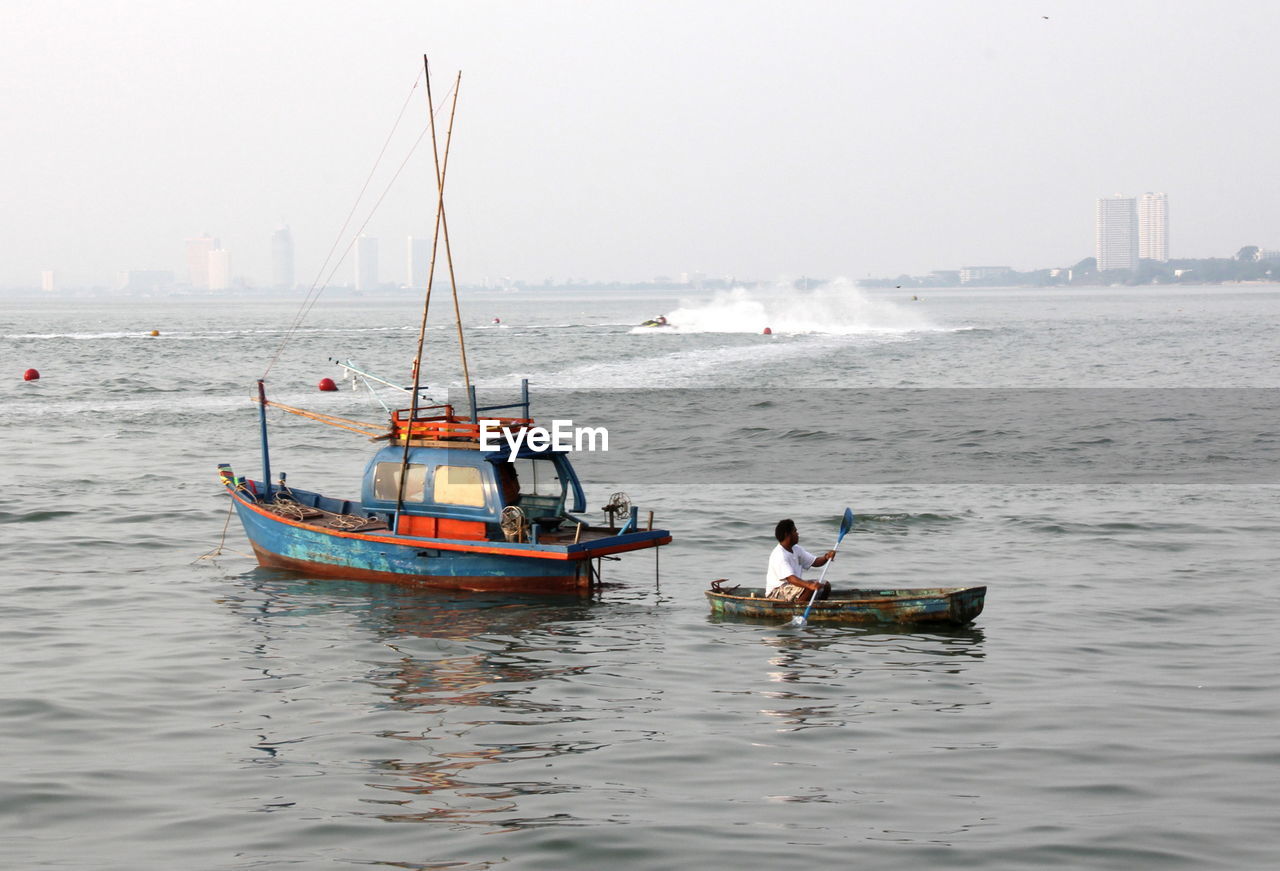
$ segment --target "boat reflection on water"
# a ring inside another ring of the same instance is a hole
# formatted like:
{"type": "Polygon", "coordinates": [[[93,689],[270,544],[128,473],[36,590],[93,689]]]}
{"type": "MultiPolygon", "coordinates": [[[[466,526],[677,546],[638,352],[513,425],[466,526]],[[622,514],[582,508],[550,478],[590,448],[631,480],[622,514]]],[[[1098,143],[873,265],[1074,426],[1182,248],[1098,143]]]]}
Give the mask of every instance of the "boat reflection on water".
{"type": "Polygon", "coordinates": [[[902,698],[903,687],[914,693],[930,687],[940,678],[960,676],[985,658],[983,630],[977,627],[965,627],[916,633],[893,630],[841,627],[815,633],[771,635],[760,640],[769,652],[765,676],[770,684],[758,692],[771,703],[759,712],[775,721],[775,732],[787,732],[823,726],[847,726],[867,720],[886,708],[904,706],[950,712],[971,705],[985,705],[988,701],[976,683],[962,700],[948,692],[944,701],[928,693],[923,697],[902,698]]]}
{"type": "MultiPolygon", "coordinates": [[[[362,746],[381,745],[376,757],[347,760],[362,782],[351,785],[361,804],[381,808],[373,813],[385,821],[470,823],[506,830],[552,822],[516,815],[520,796],[575,791],[582,786],[558,780],[528,780],[501,784],[477,771],[494,763],[550,758],[598,749],[580,735],[580,722],[591,717],[576,706],[558,702],[544,691],[595,667],[595,661],[562,654],[584,641],[599,603],[576,596],[554,597],[411,590],[390,585],[300,578],[294,573],[256,567],[244,575],[245,595],[222,600],[260,639],[251,652],[262,661],[255,675],[295,679],[297,659],[329,653],[335,646],[350,649],[350,668],[341,679],[302,687],[289,680],[270,680],[254,688],[292,703],[307,697],[350,715],[354,705],[362,746]]],[[[309,738],[270,733],[276,720],[253,719],[252,762],[277,764],[307,756],[309,738]]]]}

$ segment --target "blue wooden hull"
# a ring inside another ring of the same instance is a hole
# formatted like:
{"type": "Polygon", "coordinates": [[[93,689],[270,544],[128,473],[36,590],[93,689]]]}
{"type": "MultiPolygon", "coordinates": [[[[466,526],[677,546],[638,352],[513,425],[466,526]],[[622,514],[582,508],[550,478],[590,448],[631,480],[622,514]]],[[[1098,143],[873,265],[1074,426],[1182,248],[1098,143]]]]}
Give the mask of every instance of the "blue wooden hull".
{"type": "Polygon", "coordinates": [[[668,544],[671,536],[663,530],[629,533],[575,545],[545,545],[415,537],[384,531],[368,532],[336,530],[281,516],[229,487],[234,505],[260,564],[317,576],[392,583],[416,587],[478,591],[544,593],[578,593],[590,591],[595,581],[590,560],[598,556],[668,544]]]}

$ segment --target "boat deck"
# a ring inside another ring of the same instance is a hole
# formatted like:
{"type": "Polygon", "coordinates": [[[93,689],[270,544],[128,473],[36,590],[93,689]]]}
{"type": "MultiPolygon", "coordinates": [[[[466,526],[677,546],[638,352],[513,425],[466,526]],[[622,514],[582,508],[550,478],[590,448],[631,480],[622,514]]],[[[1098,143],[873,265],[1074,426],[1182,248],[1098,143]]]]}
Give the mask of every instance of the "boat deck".
{"type": "Polygon", "coordinates": [[[580,534],[576,525],[566,524],[553,531],[544,529],[539,531],[538,544],[556,544],[569,545],[577,543],[583,543],[608,538],[619,534],[619,530],[602,527],[582,526],[580,534]]]}
{"type": "MultiPolygon", "coordinates": [[[[342,513],[306,505],[279,496],[276,501],[262,507],[285,518],[319,529],[344,532],[391,532],[390,526],[381,518],[342,513]]],[[[618,535],[618,530],[606,527],[582,526],[580,532],[578,526],[567,522],[554,530],[539,529],[537,544],[558,545],[571,545],[606,539],[618,535]]],[[[501,537],[494,541],[504,541],[501,537]]]]}
{"type": "Polygon", "coordinates": [[[388,524],[382,519],[336,512],[309,506],[278,496],[274,502],[260,506],[285,518],[322,529],[350,532],[390,531],[388,524]]]}

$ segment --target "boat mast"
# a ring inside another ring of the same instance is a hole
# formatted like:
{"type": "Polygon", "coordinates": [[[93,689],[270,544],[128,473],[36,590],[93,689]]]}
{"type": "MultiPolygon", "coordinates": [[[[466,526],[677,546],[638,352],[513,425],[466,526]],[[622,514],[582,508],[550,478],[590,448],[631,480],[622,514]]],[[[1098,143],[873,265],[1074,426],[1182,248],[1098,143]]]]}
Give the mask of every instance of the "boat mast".
{"type": "Polygon", "coordinates": [[[263,492],[262,497],[263,501],[269,501],[271,494],[271,478],[268,443],[268,432],[266,414],[267,401],[265,395],[264,380],[260,379],[257,382],[260,413],[261,444],[263,473],[263,492]]]}
{"type": "MultiPolygon", "coordinates": [[[[424,72],[437,189],[436,214],[432,250],[427,279],[427,285],[413,369],[413,386],[408,419],[404,432],[405,443],[402,457],[397,502],[397,517],[403,512],[411,434],[419,406],[421,375],[426,330],[440,239],[443,234],[458,331],[464,382],[470,397],[470,380],[461,326],[460,312],[444,207],[444,187],[461,76],[461,71],[456,76],[442,162],[436,131],[434,99],[432,95],[428,56],[424,54],[424,72]]],[[[472,421],[477,416],[473,400],[470,404],[472,421]]]]}
{"type": "MultiPolygon", "coordinates": [[[[457,286],[443,197],[444,187],[444,178],[451,139],[454,113],[456,105],[461,73],[459,72],[455,83],[453,105],[445,146],[445,166],[441,165],[439,150],[436,146],[436,137],[434,112],[431,117],[432,141],[439,195],[437,208],[440,230],[442,231],[455,315],[455,323],[458,337],[464,387],[468,400],[471,421],[478,424],[477,410],[474,391],[470,379],[463,332],[457,286]]],[[[425,83],[429,101],[431,92],[429,75],[425,83]]],[[[424,67],[428,59],[424,56],[424,67]]]]}

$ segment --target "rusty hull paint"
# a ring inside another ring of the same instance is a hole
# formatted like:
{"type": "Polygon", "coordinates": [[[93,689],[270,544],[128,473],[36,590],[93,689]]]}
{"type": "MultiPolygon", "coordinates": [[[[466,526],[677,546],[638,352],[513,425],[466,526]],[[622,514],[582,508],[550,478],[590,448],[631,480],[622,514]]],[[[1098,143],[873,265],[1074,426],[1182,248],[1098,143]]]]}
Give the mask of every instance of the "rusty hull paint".
{"type": "Polygon", "coordinates": [[[565,561],[588,560],[603,556],[667,545],[672,542],[672,537],[661,530],[632,533],[625,537],[632,540],[612,545],[601,545],[590,542],[567,546],[545,546],[492,542],[480,540],[462,540],[409,536],[392,532],[348,532],[288,518],[266,510],[261,504],[245,498],[228,485],[227,489],[243,522],[246,518],[245,511],[253,512],[272,524],[322,532],[327,537],[395,546],[424,547],[454,553],[469,553],[521,558],[565,561]]]}
{"type": "Polygon", "coordinates": [[[446,550],[436,540],[339,532],[278,517],[238,497],[233,501],[261,566],[286,569],[313,576],[396,583],[412,587],[476,591],[529,593],[579,593],[591,591],[593,579],[585,554],[574,560],[539,558],[533,554],[516,557],[468,550],[446,550]]]}
{"type": "MultiPolygon", "coordinates": [[[[904,624],[965,625],[975,619],[983,610],[986,586],[942,588],[833,590],[829,599],[815,603],[808,616],[809,622],[873,625],[904,624]]],[[[764,598],[763,588],[739,588],[728,593],[706,592],[713,615],[781,622],[805,613],[806,601],[796,604],[764,598]]]]}
{"type": "Polygon", "coordinates": [[[381,571],[338,565],[319,560],[300,559],[273,553],[254,544],[253,549],[260,565],[264,567],[287,570],[312,577],[331,578],[379,583],[389,583],[408,588],[478,592],[544,594],[573,594],[584,595],[592,592],[593,582],[589,568],[582,563],[574,563],[569,566],[574,571],[562,576],[516,577],[416,575],[381,571]]]}

